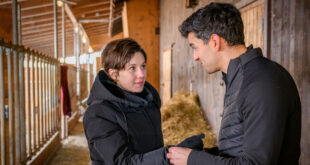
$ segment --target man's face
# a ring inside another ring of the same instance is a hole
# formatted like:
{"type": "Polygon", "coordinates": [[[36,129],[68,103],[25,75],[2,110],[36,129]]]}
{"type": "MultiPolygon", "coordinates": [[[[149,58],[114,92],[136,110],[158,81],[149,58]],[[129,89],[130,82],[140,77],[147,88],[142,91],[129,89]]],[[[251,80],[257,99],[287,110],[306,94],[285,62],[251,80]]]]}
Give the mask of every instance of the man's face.
{"type": "Polygon", "coordinates": [[[194,60],[196,61],[200,61],[200,62],[203,67],[209,74],[212,73],[216,72],[220,70],[219,63],[220,65],[220,60],[216,53],[218,53],[217,52],[214,46],[214,41],[211,39],[206,43],[202,40],[196,37],[194,32],[190,32],[188,35],[188,39],[191,47],[193,48],[193,52],[194,60]]]}

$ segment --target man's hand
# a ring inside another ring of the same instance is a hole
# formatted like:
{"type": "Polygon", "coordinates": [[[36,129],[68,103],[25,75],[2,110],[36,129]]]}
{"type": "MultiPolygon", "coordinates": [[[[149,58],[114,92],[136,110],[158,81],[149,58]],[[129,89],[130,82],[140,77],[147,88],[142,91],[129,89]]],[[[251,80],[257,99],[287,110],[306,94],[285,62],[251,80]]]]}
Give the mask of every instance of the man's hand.
{"type": "Polygon", "coordinates": [[[188,157],[190,153],[192,150],[193,149],[178,147],[170,147],[169,149],[169,153],[167,153],[167,157],[170,161],[171,164],[178,165],[187,165],[187,163],[188,157]]]}

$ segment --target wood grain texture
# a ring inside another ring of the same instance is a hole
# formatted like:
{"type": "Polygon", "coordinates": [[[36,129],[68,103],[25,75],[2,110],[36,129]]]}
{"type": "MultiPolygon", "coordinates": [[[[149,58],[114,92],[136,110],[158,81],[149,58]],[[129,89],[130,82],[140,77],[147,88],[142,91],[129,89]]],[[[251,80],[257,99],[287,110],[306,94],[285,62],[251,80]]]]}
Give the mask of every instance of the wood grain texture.
{"type": "MultiPolygon", "coordinates": [[[[310,71],[309,67],[310,63],[310,40],[309,35],[310,25],[309,21],[310,15],[310,5],[309,0],[298,0],[294,1],[288,0],[273,0],[272,2],[264,1],[253,10],[248,9],[242,12],[243,21],[250,22],[245,24],[245,38],[247,45],[252,43],[256,46],[264,47],[264,44],[268,46],[268,52],[265,56],[279,63],[287,69],[293,77],[298,87],[302,105],[302,131],[300,164],[305,165],[310,164],[310,104],[310,71]],[[271,19],[263,22],[269,22],[269,25],[264,24],[263,27],[268,28],[269,32],[265,29],[259,36],[260,26],[259,18],[261,13],[266,20],[265,13],[271,14],[267,17],[271,19]],[[270,11],[265,11],[265,4],[268,4],[270,11]],[[262,38],[262,34],[271,34],[262,38]]],[[[224,86],[222,86],[221,73],[217,73],[212,75],[208,75],[201,66],[193,61],[192,52],[188,45],[188,41],[179,34],[178,27],[182,21],[192,14],[193,12],[211,2],[207,0],[201,0],[196,8],[185,8],[185,0],[169,0],[171,1],[160,0],[160,27],[161,31],[160,42],[160,62],[162,65],[162,59],[163,51],[169,47],[173,43],[175,43],[172,56],[173,60],[172,65],[172,93],[181,90],[189,91],[192,83],[192,91],[198,93],[203,111],[206,117],[211,125],[214,132],[218,134],[221,119],[220,115],[222,112],[224,93],[224,86]]]]}
{"type": "Polygon", "coordinates": [[[128,33],[129,36],[137,41],[145,51],[147,55],[147,81],[150,83],[159,91],[159,35],[154,33],[157,26],[159,27],[159,0],[143,0],[145,1],[137,0],[131,0],[126,3],[127,9],[128,33]]]}

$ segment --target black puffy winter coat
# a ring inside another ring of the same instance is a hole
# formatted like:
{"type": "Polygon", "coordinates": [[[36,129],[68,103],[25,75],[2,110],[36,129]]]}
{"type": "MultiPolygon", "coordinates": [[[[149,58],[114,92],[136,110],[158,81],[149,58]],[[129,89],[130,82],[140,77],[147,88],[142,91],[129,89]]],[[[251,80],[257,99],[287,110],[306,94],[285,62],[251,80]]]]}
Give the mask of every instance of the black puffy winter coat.
{"type": "Polygon", "coordinates": [[[141,93],[136,94],[125,91],[120,88],[108,77],[104,71],[100,71],[98,74],[92,87],[88,101],[88,107],[84,116],[83,121],[84,129],[89,147],[91,160],[93,165],[101,164],[114,165],[139,165],[164,164],[168,163],[166,156],[167,148],[163,147],[163,137],[161,129],[160,100],[157,92],[149,83],[145,83],[144,89],[141,93]]]}
{"type": "Polygon", "coordinates": [[[214,165],[298,165],[300,153],[301,121],[301,104],[297,88],[291,76],[282,66],[263,57],[260,48],[254,49],[250,46],[247,52],[239,57],[231,60],[229,64],[227,74],[224,74],[224,79],[226,86],[226,94],[225,94],[223,115],[219,135],[219,152],[216,154],[211,154],[207,152],[194,151],[190,153],[188,164],[193,165],[204,165],[202,164],[214,165]]]}

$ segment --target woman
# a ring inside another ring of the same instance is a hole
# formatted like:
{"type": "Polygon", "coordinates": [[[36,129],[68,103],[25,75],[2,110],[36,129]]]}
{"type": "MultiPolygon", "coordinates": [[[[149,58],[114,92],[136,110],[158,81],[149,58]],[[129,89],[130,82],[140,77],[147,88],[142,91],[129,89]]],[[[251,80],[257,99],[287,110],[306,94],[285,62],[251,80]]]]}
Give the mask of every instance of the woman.
{"type": "Polygon", "coordinates": [[[163,137],[161,129],[161,121],[160,108],[161,104],[159,96],[154,87],[145,81],[146,77],[146,55],[144,51],[137,42],[131,39],[119,39],[111,42],[107,45],[102,54],[102,64],[104,69],[99,72],[92,87],[88,101],[88,108],[85,114],[83,123],[93,165],[100,164],[141,164],[145,165],[152,164],[169,164],[165,156],[167,152],[167,148],[163,147],[163,137]]]}

